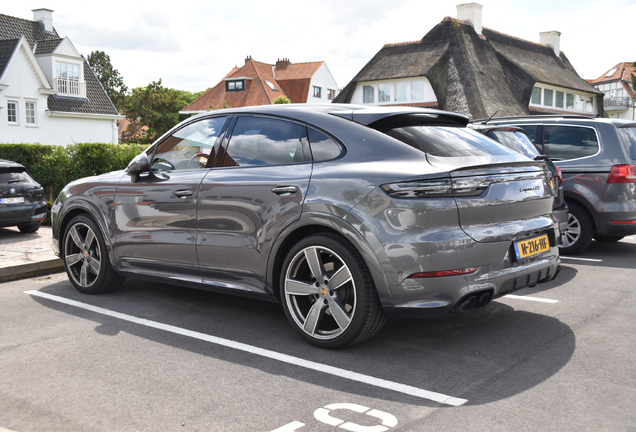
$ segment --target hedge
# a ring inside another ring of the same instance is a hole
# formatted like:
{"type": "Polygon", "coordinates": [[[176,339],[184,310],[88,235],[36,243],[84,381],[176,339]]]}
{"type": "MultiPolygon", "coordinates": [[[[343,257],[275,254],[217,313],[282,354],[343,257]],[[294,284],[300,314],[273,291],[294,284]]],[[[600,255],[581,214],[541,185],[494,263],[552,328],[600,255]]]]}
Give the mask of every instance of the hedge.
{"type": "Polygon", "coordinates": [[[65,185],[71,181],[84,177],[96,175],[125,168],[131,159],[144,150],[148,145],[134,144],[79,143],[65,146],[59,146],[35,144],[0,144],[0,158],[16,162],[24,165],[34,178],[44,187],[48,200],[54,200],[65,185]]]}

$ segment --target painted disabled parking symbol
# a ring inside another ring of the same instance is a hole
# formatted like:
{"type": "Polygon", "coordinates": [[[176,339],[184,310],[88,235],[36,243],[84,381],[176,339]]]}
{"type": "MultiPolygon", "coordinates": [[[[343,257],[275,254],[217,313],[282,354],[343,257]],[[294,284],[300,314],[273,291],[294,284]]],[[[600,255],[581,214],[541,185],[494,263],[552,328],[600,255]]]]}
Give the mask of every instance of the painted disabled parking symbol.
{"type": "MultiPolygon", "coordinates": [[[[314,417],[321,422],[338,428],[353,432],[384,432],[397,425],[398,421],[396,417],[388,413],[355,404],[347,403],[334,403],[318,409],[314,412],[314,417]],[[381,424],[370,426],[364,426],[343,420],[339,417],[346,417],[346,410],[362,414],[366,414],[379,420],[381,424]]],[[[289,424],[277,429],[271,432],[293,432],[305,426],[300,422],[293,422],[289,424]]]]}

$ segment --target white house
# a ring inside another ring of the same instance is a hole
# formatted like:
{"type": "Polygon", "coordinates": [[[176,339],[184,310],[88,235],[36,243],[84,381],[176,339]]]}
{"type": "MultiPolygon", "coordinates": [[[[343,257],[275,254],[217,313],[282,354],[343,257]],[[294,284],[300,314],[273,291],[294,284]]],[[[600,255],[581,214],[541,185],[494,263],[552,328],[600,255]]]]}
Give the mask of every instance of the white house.
{"type": "Polygon", "coordinates": [[[92,142],[118,143],[117,120],[125,118],[118,112],[85,59],[79,54],[69,39],[60,37],[52,25],[52,9],[36,9],[32,21],[0,14],[0,143],[37,143],[55,145],[66,145],[71,143],[92,142]]]}
{"type": "Polygon", "coordinates": [[[606,116],[612,118],[634,120],[636,119],[636,92],[632,85],[631,76],[636,73],[636,68],[632,62],[621,62],[596,79],[591,81],[590,84],[604,93],[603,103],[606,116]]]}

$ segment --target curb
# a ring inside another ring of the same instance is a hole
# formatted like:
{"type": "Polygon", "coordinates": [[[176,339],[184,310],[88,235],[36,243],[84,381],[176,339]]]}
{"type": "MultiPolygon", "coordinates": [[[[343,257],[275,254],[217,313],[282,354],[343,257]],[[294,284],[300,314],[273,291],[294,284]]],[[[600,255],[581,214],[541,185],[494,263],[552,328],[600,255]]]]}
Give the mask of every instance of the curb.
{"type": "Polygon", "coordinates": [[[4,267],[0,266],[0,282],[2,282],[29,277],[35,277],[51,273],[59,272],[64,270],[64,265],[62,259],[55,257],[46,257],[39,260],[37,256],[30,260],[21,260],[21,263],[15,263],[15,260],[10,266],[4,267]]]}

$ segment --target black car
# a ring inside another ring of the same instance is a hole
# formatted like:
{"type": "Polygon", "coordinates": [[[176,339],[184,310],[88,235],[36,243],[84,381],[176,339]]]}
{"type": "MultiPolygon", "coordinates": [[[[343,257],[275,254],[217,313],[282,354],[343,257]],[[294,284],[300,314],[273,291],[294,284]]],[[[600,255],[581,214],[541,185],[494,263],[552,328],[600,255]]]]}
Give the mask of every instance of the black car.
{"type": "Polygon", "coordinates": [[[17,226],[22,233],[32,233],[38,230],[42,221],[46,220],[47,207],[43,188],[29,174],[24,166],[14,162],[0,159],[0,227],[17,226]]]}
{"type": "Polygon", "coordinates": [[[471,124],[470,127],[514,151],[534,160],[541,160],[545,162],[550,172],[550,179],[555,192],[555,199],[553,207],[553,212],[559,223],[559,228],[562,235],[566,232],[568,224],[569,212],[564,196],[563,178],[560,170],[547,156],[542,154],[530,140],[522,128],[513,126],[481,125],[471,124]]]}
{"type": "Polygon", "coordinates": [[[65,264],[70,281],[81,292],[92,294],[108,291],[121,284],[125,277],[140,278],[280,302],[292,326],[309,342],[319,347],[336,348],[362,342],[380,330],[387,316],[433,318],[486,306],[493,299],[520,288],[554,279],[559,269],[558,226],[552,214],[554,195],[545,163],[528,159],[467,128],[468,119],[460,114],[415,108],[374,108],[345,104],[312,105],[298,104],[216,110],[186,120],[161,137],[125,169],[68,183],[52,207],[53,244],[65,264]]]}
{"type": "Polygon", "coordinates": [[[570,115],[556,116],[529,116],[505,118],[497,118],[487,121],[487,125],[512,125],[521,127],[535,145],[561,169],[564,183],[565,199],[569,208],[569,222],[560,246],[562,254],[572,254],[584,251],[593,239],[604,242],[615,242],[626,236],[636,234],[636,121],[570,115]]]}

